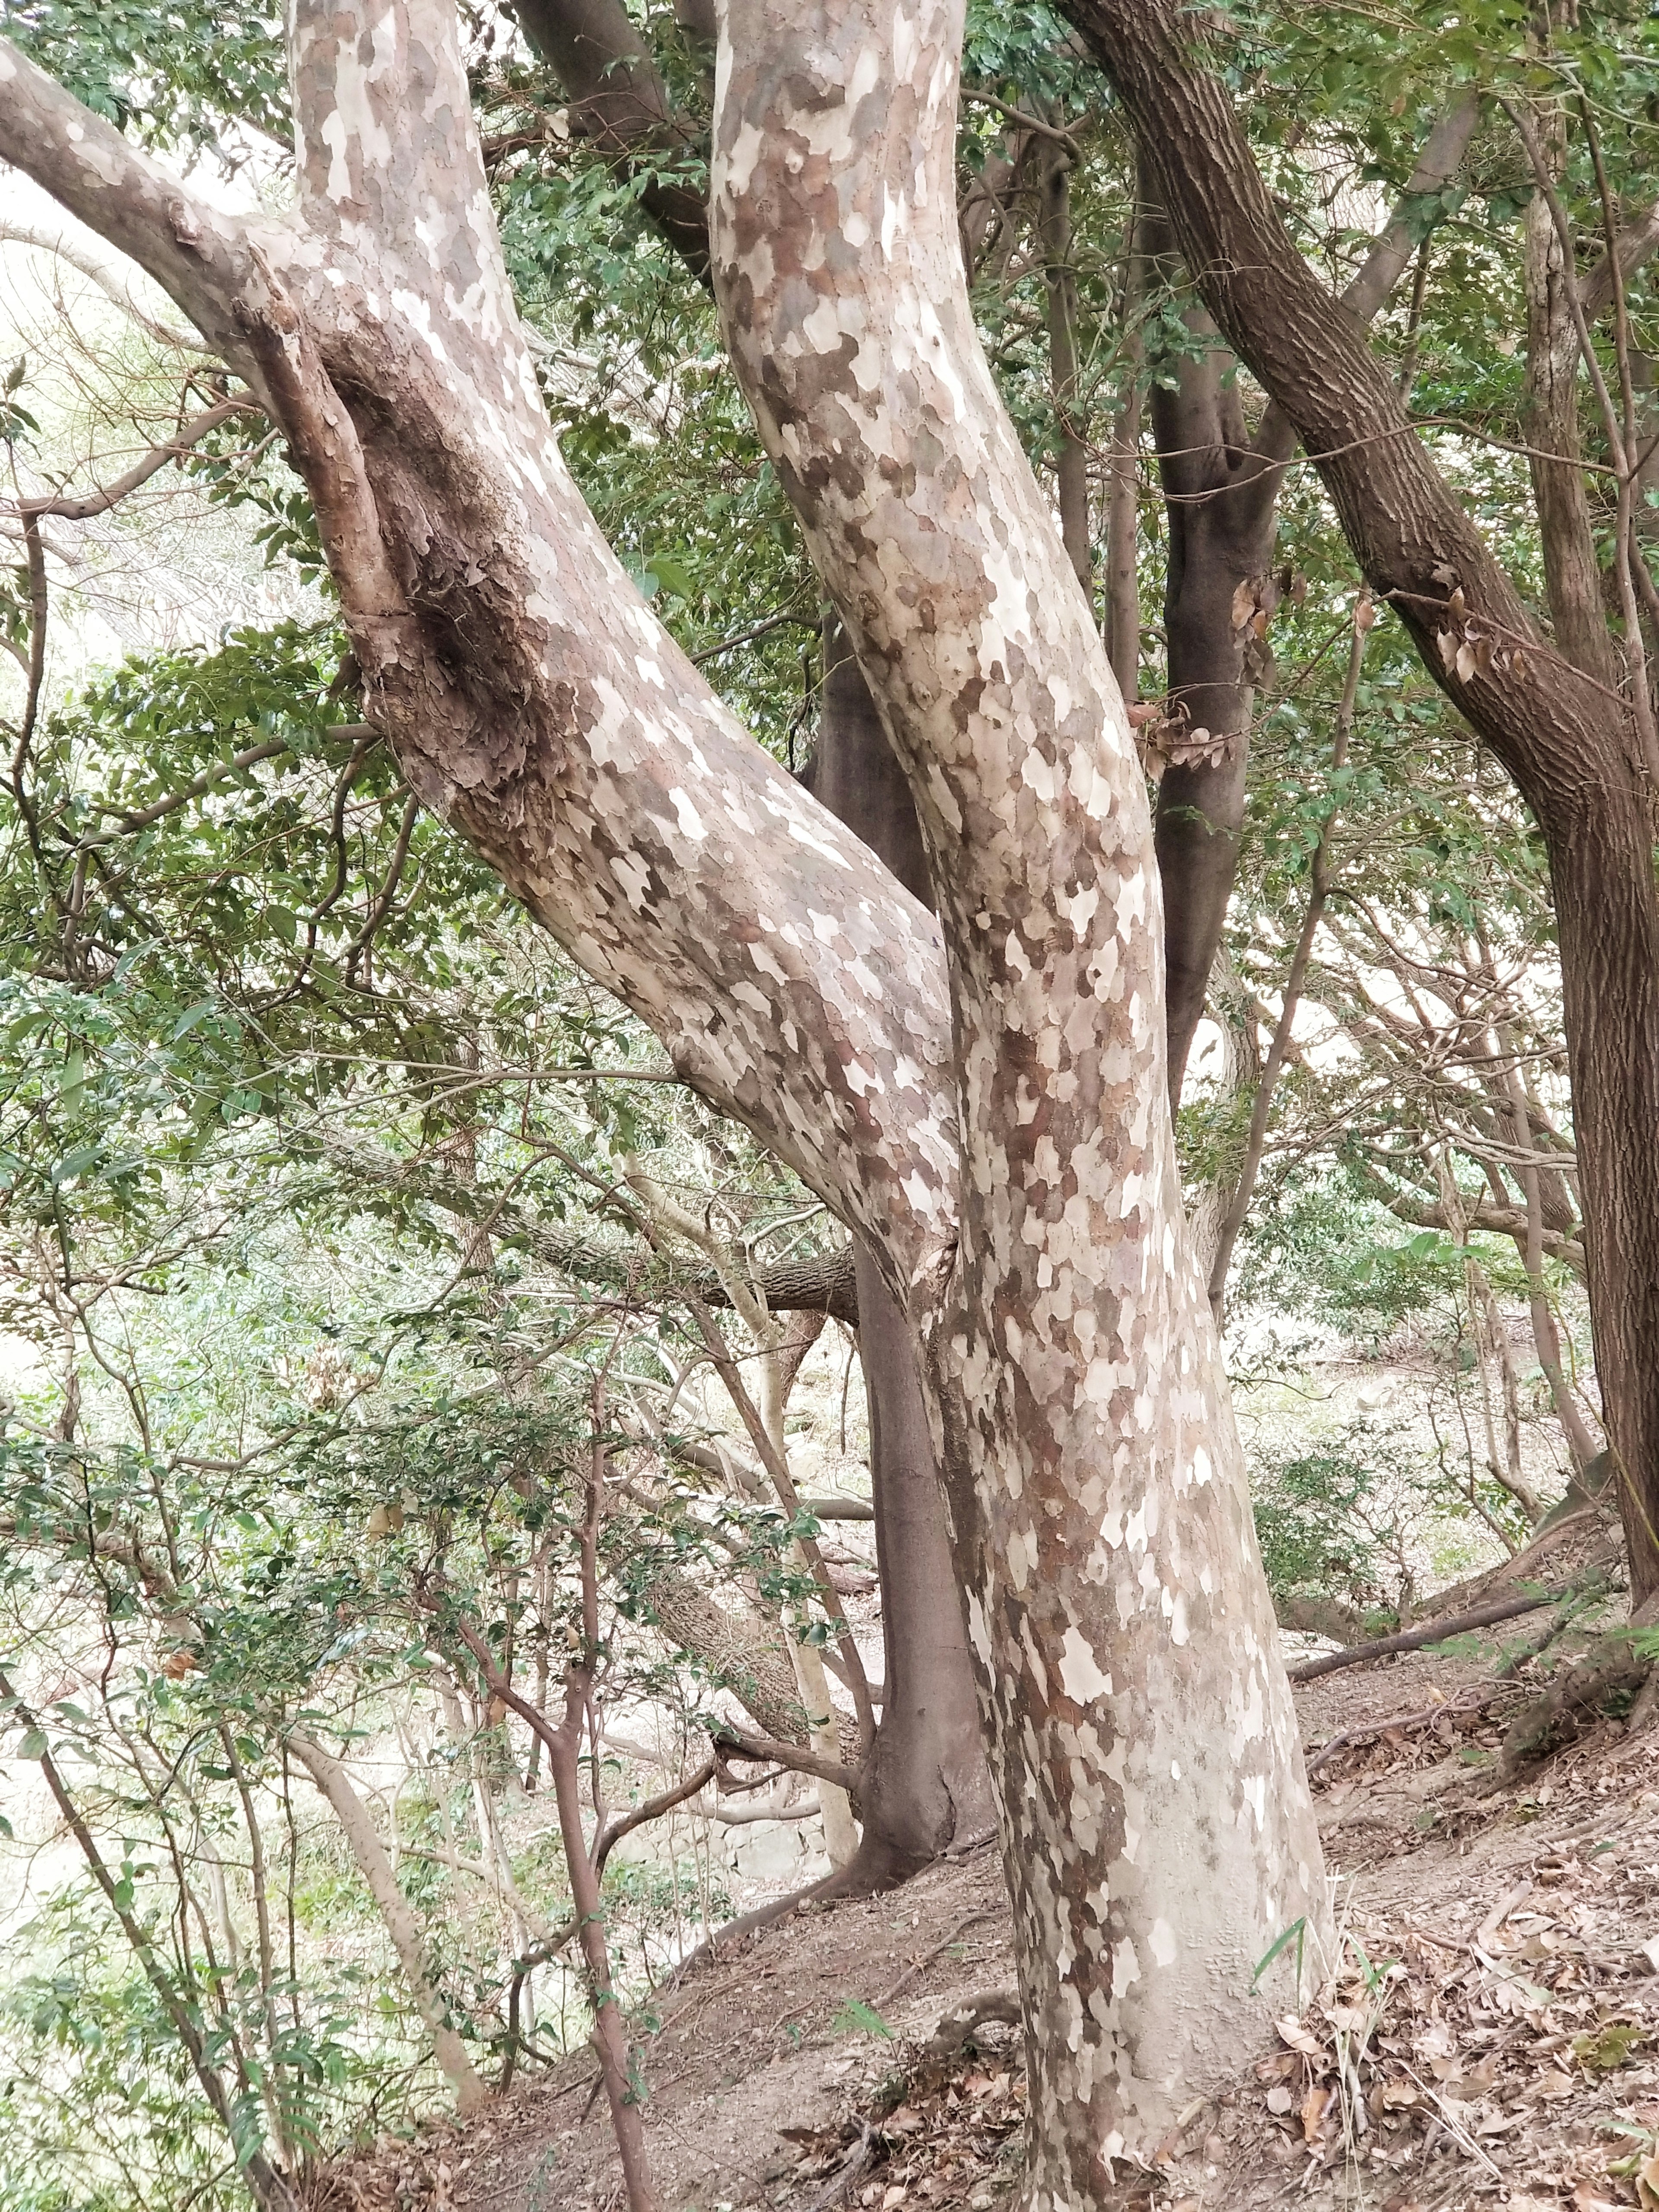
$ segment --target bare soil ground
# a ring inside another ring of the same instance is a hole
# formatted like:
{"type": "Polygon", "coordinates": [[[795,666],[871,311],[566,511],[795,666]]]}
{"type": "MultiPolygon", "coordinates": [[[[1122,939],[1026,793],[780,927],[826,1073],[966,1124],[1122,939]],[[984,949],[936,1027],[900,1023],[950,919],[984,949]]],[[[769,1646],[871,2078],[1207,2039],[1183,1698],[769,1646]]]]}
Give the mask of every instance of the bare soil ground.
{"type": "MultiPolygon", "coordinates": [[[[1290,2204],[1407,2212],[1492,2204],[1527,2212],[1659,2211],[1659,1729],[1632,1736],[1613,1719],[1516,1789],[1489,1790],[1500,1711],[1459,1711],[1492,1678],[1492,1662],[1419,1655],[1321,1680],[1297,1693],[1310,1754],[1342,1734],[1315,1778],[1345,1937],[1335,1991],[1277,2028],[1218,2097],[1193,2104],[1151,2173],[1123,2172],[1123,2204],[1177,2212],[1259,2212],[1290,2204]]],[[[648,2142],[665,2212],[764,2206],[768,2211],[994,2212],[1018,2190],[1024,2088],[1018,2030],[991,2023],[952,2054],[927,2048],[942,2015],[1013,1982],[1006,1911],[995,1850],[981,1849],[886,1896],[797,1914],[700,1964],[659,2005],[660,2025],[644,2044],[648,2142]]],[[[315,2202],[336,2212],[611,2212],[623,2202],[605,2108],[586,2053],[512,2095],[465,2129],[441,2126],[332,2170],[315,2202]]]]}

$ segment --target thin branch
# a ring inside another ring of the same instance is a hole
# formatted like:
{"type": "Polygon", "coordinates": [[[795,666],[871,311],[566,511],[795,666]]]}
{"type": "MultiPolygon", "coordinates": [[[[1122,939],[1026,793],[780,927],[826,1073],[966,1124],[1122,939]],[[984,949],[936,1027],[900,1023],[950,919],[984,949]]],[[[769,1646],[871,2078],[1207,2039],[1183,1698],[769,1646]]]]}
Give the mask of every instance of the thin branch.
{"type": "Polygon", "coordinates": [[[78,496],[53,495],[25,499],[18,503],[21,514],[29,517],[48,517],[79,521],[89,520],[106,513],[222,424],[241,414],[264,414],[259,402],[250,394],[218,403],[185,422],[172,439],[155,447],[107,488],[78,496]]]}
{"type": "MultiPolygon", "coordinates": [[[[1255,1091],[1244,1162],[1220,1232],[1209,1284],[1209,1298],[1218,1316],[1231,1261],[1260,1172],[1274,1091],[1287,1056],[1294,1020],[1328,890],[1329,853],[1335,816],[1334,805],[1322,823],[1312,861],[1310,890],[1304,923],[1286,978],[1280,1013],[1255,1091]]],[[[1375,617],[1370,595],[1365,592],[1354,609],[1351,651],[1343,694],[1337,713],[1333,747],[1332,777],[1339,775],[1346,763],[1367,639],[1375,617]]]]}

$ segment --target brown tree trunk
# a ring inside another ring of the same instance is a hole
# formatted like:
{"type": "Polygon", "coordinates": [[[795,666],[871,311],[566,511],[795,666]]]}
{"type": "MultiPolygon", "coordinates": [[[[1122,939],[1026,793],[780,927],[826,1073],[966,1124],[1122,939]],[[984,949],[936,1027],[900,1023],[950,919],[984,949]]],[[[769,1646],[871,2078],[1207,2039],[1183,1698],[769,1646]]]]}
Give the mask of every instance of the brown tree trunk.
{"type": "Polygon", "coordinates": [[[1140,325],[1147,281],[1147,259],[1142,243],[1143,223],[1137,171],[1137,191],[1125,239],[1125,269],[1120,318],[1121,400],[1112,430],[1106,519],[1105,602],[1107,653],[1126,705],[1138,700],[1141,622],[1139,583],[1139,468],[1142,421],[1140,380],[1145,349],[1140,325]]]}
{"type": "Polygon", "coordinates": [[[1057,425],[1056,489],[1061,537],[1071,566],[1091,605],[1093,599],[1093,550],[1089,505],[1088,446],[1080,419],[1077,343],[1078,307],[1070,208],[1071,157],[1062,146],[1048,143],[1041,180],[1040,233],[1043,253],[1050,357],[1050,385],[1057,425]]]}
{"type": "MultiPolygon", "coordinates": [[[[1604,685],[1613,685],[1618,675],[1604,612],[1601,574],[1583,471],[1578,420],[1580,362],[1577,335],[1567,295],[1562,248],[1547,203],[1540,191],[1529,203],[1525,215],[1524,264],[1527,313],[1527,385],[1524,417],[1531,478],[1539,520],[1548,599],[1556,642],[1567,659],[1604,685]]],[[[1559,119],[1544,142],[1551,155],[1561,154],[1559,119]]]]}
{"type": "Polygon", "coordinates": [[[948,1848],[987,1833],[994,1823],[994,1806],[981,1731],[972,1661],[945,1522],[933,1436],[909,1329],[868,1248],[858,1247],[860,1355],[866,1383],[886,1671],[884,1704],[862,1791],[863,1838],[851,1874],[860,1887],[885,1887],[908,1878],[948,1848]]]}
{"type": "MultiPolygon", "coordinates": [[[[911,1334],[869,1246],[854,1240],[860,1355],[866,1383],[884,1648],[885,1694],[861,1796],[863,1830],[860,1850],[838,1886],[881,1888],[906,1880],[950,1845],[989,1828],[993,1805],[960,1594],[956,1583],[935,1450],[911,1334]]],[[[932,903],[931,877],[911,792],[841,623],[828,625],[826,676],[811,782],[815,797],[877,853],[913,896],[932,903]]]]}
{"type": "MultiPolygon", "coordinates": [[[[1166,1020],[1171,1098],[1177,1102],[1192,1040],[1204,1012],[1210,973],[1224,931],[1243,817],[1254,689],[1245,670],[1245,647],[1252,634],[1235,616],[1239,587],[1267,577],[1276,538],[1279,465],[1253,451],[1226,347],[1218,342],[1178,364],[1174,383],[1152,386],[1151,410],[1165,501],[1168,542],[1164,616],[1169,702],[1190,744],[1206,735],[1212,757],[1166,768],[1159,787],[1156,813],[1157,850],[1165,913],[1166,1020]]],[[[1149,202],[1144,214],[1148,257],[1168,263],[1175,243],[1162,209],[1149,202]]],[[[1195,342],[1215,338],[1215,326],[1200,306],[1186,317],[1195,342]]]]}
{"type": "Polygon", "coordinates": [[[1549,852],[1556,903],[1596,1359],[1638,1601],[1659,1587],[1659,906],[1651,863],[1653,800],[1632,717],[1539,639],[1516,591],[1409,425],[1397,393],[1346,313],[1319,289],[1273,208],[1224,88],[1192,46],[1196,21],[1173,0],[1066,0],[1066,12],[1091,45],[1140,131],[1184,254],[1222,330],[1296,428],[1321,474],[1367,580],[1399,612],[1431,675],[1502,762],[1539,822],[1549,852]]]}
{"type": "MultiPolygon", "coordinates": [[[[1192,1040],[1204,1012],[1209,975],[1223,936],[1243,820],[1254,693],[1249,663],[1255,644],[1247,622],[1258,604],[1270,612],[1274,594],[1268,581],[1277,532],[1276,497],[1296,435],[1283,410],[1271,406],[1254,434],[1245,425],[1231,352],[1218,340],[1197,357],[1185,356],[1176,365],[1174,383],[1153,386],[1152,412],[1165,495],[1169,549],[1165,614],[1168,696],[1190,738],[1208,732],[1210,757],[1169,766],[1160,785],[1156,818],[1160,875],[1164,897],[1170,1096],[1177,1103],[1192,1040]]],[[[1380,309],[1408,261],[1415,206],[1457,172],[1479,115],[1479,97],[1462,93],[1437,119],[1407,185],[1404,207],[1376,240],[1344,295],[1344,304],[1363,327],[1380,309]]],[[[1147,253],[1170,261],[1176,244],[1143,159],[1138,171],[1147,253]]],[[[1195,338],[1216,337],[1216,325],[1200,307],[1186,317],[1195,338]]]]}

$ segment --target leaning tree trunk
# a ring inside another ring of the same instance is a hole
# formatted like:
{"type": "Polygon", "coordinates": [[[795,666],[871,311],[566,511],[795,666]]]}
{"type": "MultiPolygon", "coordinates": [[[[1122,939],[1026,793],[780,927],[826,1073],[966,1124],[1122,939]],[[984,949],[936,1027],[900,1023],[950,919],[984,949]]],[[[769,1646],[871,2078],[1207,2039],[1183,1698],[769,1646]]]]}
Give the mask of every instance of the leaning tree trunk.
{"type": "Polygon", "coordinates": [[[368,1811],[342,1765],[311,1738],[298,1730],[289,1732],[289,1747],[328,1801],[384,1923],[416,2009],[431,2035],[434,2057],[455,2094],[459,2110],[464,2116],[477,2110],[488,2100],[488,2090],[478,2076],[433,1978],[419,1919],[404,1893],[368,1811]]]}
{"type": "MultiPolygon", "coordinates": [[[[862,1836],[856,1856],[832,1878],[837,1892],[896,1883],[988,1819],[988,1789],[971,1670],[951,1565],[942,1495],[901,1319],[873,1265],[860,1271],[872,1309],[860,1342],[870,1409],[872,1488],[881,1582],[887,1692],[878,1718],[869,1783],[861,1793],[862,1836]]],[[[663,185],[656,163],[684,147],[686,134],[643,41],[618,0],[529,0],[520,9],[526,27],[607,153],[642,177],[642,205],[700,283],[709,276],[706,209],[663,185]]],[[[833,620],[828,624],[817,744],[808,788],[876,854],[916,899],[932,902],[926,860],[910,793],[845,634],[833,620]]],[[[787,1740],[793,1729],[769,1729],[787,1740]]]]}
{"type": "Polygon", "coordinates": [[[151,271],[255,390],[284,433],[313,501],[374,722],[410,779],[593,976],[634,1007],[701,1094],[754,1129],[867,1242],[921,1355],[990,1741],[1031,2059],[1031,2206],[1100,2207],[1119,2155],[1150,2156],[1191,2095],[1224,2079],[1293,1984],[1292,1945],[1254,1994],[1253,1970],[1287,1929],[1330,1936],[1319,1844],[1203,1285],[1188,1256],[1166,1087],[1158,892],[1145,784],[1103,645],[979,349],[961,264],[952,187],[960,6],[842,7],[831,20],[742,0],[722,30],[713,232],[732,350],[910,781],[939,900],[939,921],[749,739],[642,605],[571,485],[549,428],[502,265],[450,5],[398,0],[381,10],[295,0],[289,27],[300,143],[295,208],[281,223],[246,225],[210,207],[0,42],[0,150],[151,271]]]}
{"type": "Polygon", "coordinates": [[[1035,2122],[1026,2193],[1034,2208],[1097,2204],[1118,2155],[1148,2157],[1221,2045],[1255,2033],[1248,1991],[1254,1966],[1292,1923],[1328,1932],[1320,1856],[1205,1295],[1187,1253],[1166,1087],[1159,900],[1144,785],[1104,647],[978,348],[963,276],[951,189],[959,8],[815,9],[732,0],[723,28],[710,216],[715,280],[732,361],[909,778],[938,893],[949,962],[963,1149],[958,1247],[927,1285],[883,1268],[922,1340],[990,1742],[1016,1924],[1035,2122]]]}
{"type": "Polygon", "coordinates": [[[1320,473],[1367,580],[1398,611],[1431,676],[1501,761],[1540,824],[1553,867],[1596,1359],[1638,1601],[1659,1587],[1659,901],[1652,866],[1654,793],[1632,718],[1539,635],[1516,591],[1412,429],[1399,395],[1346,312],[1320,289],[1273,209],[1224,85],[1206,64],[1200,21],[1176,0],[1066,0],[1066,11],[1093,49],[1138,131],[1184,253],[1219,327],[1294,427],[1320,473]]]}

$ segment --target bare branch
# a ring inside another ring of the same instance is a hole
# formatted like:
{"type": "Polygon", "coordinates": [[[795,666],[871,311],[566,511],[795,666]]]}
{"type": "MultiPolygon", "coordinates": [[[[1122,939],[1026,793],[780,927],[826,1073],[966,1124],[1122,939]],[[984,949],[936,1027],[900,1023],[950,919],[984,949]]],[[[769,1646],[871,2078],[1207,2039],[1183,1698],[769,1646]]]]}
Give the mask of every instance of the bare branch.
{"type": "Polygon", "coordinates": [[[25,499],[18,504],[23,515],[83,521],[105,514],[224,423],[242,414],[264,413],[259,402],[249,394],[220,402],[191,419],[172,438],[153,448],[112,483],[95,492],[76,496],[59,495],[25,499]]]}
{"type": "Polygon", "coordinates": [[[99,288],[137,326],[159,343],[181,350],[203,353],[209,350],[193,332],[161,323],[146,312],[134,298],[131,286],[119,270],[103,262],[65,234],[55,236],[24,224],[0,222],[0,240],[36,249],[65,263],[99,288]]]}

